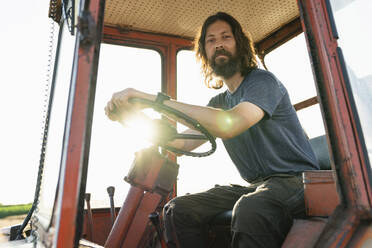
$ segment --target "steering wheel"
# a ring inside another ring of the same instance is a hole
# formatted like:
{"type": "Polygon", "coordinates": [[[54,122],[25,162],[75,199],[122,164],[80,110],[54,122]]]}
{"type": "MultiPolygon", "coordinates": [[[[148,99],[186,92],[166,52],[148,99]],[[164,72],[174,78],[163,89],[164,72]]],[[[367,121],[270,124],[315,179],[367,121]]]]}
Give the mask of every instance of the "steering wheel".
{"type": "Polygon", "coordinates": [[[215,138],[211,135],[207,129],[203,127],[200,123],[195,120],[187,115],[173,108],[157,102],[146,99],[140,98],[131,98],[129,101],[132,103],[139,103],[147,106],[151,108],[160,113],[166,113],[171,114],[183,120],[189,124],[202,133],[202,135],[190,134],[186,134],[178,133],[175,127],[167,121],[162,119],[158,120],[153,120],[159,133],[157,136],[158,139],[155,141],[156,145],[161,147],[169,151],[179,154],[196,157],[204,157],[212,154],[216,149],[216,143],[215,138]],[[168,142],[176,139],[187,139],[208,140],[211,144],[211,149],[206,152],[193,152],[182,150],[165,144],[168,142]]]}

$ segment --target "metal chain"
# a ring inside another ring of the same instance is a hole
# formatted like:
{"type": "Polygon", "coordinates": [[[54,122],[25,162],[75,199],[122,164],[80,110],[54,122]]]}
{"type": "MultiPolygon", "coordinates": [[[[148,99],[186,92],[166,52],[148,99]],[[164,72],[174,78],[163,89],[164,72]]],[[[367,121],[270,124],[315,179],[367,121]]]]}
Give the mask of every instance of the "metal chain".
{"type": "Polygon", "coordinates": [[[44,168],[45,156],[48,134],[48,130],[50,111],[49,101],[50,99],[50,88],[51,80],[54,44],[55,27],[55,23],[53,19],[55,18],[57,9],[57,0],[51,0],[50,19],[50,32],[48,44],[48,60],[46,76],[45,94],[43,115],[42,132],[42,140],[40,157],[39,164],[36,187],[35,191],[34,200],[32,206],[22,224],[22,225],[17,234],[17,239],[22,239],[23,237],[22,232],[23,234],[24,229],[32,217],[31,223],[32,229],[31,234],[35,243],[38,237],[37,230],[35,229],[38,219],[32,214],[38,211],[38,206],[44,168]]]}

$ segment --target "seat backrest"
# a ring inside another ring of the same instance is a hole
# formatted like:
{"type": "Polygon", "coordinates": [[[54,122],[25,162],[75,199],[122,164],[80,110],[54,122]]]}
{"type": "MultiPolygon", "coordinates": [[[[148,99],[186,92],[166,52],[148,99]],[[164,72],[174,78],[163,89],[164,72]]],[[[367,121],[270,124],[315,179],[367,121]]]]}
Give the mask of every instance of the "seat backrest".
{"type": "Polygon", "coordinates": [[[323,170],[331,170],[331,162],[329,154],[328,146],[326,137],[327,136],[323,135],[311,139],[309,140],[316,157],[320,166],[320,169],[323,170]]]}

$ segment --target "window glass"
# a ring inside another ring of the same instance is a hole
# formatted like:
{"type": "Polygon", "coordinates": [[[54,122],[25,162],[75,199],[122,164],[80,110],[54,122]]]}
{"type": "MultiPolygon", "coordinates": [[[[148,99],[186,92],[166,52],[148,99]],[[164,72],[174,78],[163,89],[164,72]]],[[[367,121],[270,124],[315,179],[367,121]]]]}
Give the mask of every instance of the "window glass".
{"type": "Polygon", "coordinates": [[[50,220],[52,213],[56,192],[60,166],[61,162],[62,150],[66,116],[70,85],[70,82],[74,52],[75,36],[70,36],[66,22],[63,22],[58,39],[61,41],[58,53],[54,58],[58,58],[58,62],[55,63],[56,69],[56,77],[54,82],[54,89],[50,95],[52,103],[49,110],[50,114],[48,125],[47,145],[45,149],[45,153],[44,166],[37,215],[38,221],[46,229],[49,225],[50,220]]]}
{"type": "MultiPolygon", "coordinates": [[[[121,206],[124,201],[130,185],[123,180],[127,174],[134,159],[135,152],[152,145],[141,136],[143,131],[147,131],[145,127],[133,128],[123,127],[120,123],[110,121],[106,116],[104,112],[104,108],[114,93],[129,87],[134,88],[149,93],[155,94],[161,90],[161,59],[159,53],[152,50],[126,47],[106,44],[102,44],[101,47],[97,81],[97,85],[93,119],[89,164],[87,186],[86,192],[91,194],[91,204],[93,208],[102,207],[108,207],[110,203],[106,187],[115,186],[115,194],[114,201],[116,206],[121,206]]],[[[152,118],[160,118],[152,113],[147,113],[152,118]]]]}
{"type": "MultiPolygon", "coordinates": [[[[282,45],[265,56],[265,63],[269,71],[273,72],[275,75],[283,84],[287,88],[292,104],[295,104],[313,97],[317,95],[309,57],[306,46],[304,35],[302,34],[298,36],[282,45]]],[[[320,110],[319,103],[310,107],[298,111],[297,114],[303,127],[309,138],[316,137],[325,134],[324,124],[320,110]]]]}
{"type": "MultiPolygon", "coordinates": [[[[212,188],[216,184],[222,185],[232,183],[246,185],[247,183],[241,179],[239,174],[229,157],[220,139],[217,139],[217,150],[210,156],[200,158],[184,156],[178,157],[177,163],[180,165],[177,188],[178,190],[178,195],[183,195],[187,193],[195,193],[212,188]]],[[[204,85],[204,80],[200,72],[200,64],[197,63],[194,52],[183,50],[178,53],[177,58],[177,99],[182,102],[203,106],[207,105],[211,97],[225,90],[225,87],[219,90],[211,89],[204,85]]],[[[202,152],[209,150],[211,144],[207,143],[195,150],[202,152]]],[[[183,131],[185,127],[181,126],[177,128],[179,132],[183,131]]]]}
{"type": "Polygon", "coordinates": [[[346,0],[340,1],[331,0],[331,4],[339,37],[338,44],[342,51],[344,57],[353,95],[356,105],[369,155],[370,160],[372,156],[372,71],[371,63],[372,51],[371,47],[372,41],[372,30],[370,26],[372,9],[372,2],[369,0],[346,0]]]}

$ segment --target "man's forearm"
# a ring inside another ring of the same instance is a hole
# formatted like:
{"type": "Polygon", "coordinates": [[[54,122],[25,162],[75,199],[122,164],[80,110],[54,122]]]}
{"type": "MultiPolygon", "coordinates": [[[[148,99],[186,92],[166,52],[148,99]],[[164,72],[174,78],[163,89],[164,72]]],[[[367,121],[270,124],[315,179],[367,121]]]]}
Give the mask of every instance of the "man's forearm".
{"type": "MultiPolygon", "coordinates": [[[[173,100],[166,100],[162,103],[177,110],[194,119],[207,129],[210,133],[216,137],[225,138],[227,133],[231,132],[230,127],[232,122],[231,118],[227,112],[219,109],[209,108],[211,107],[198,106],[184,103],[173,100]]],[[[133,98],[142,98],[150,100],[155,102],[156,95],[149,94],[142,92],[134,91],[132,95],[133,98]]],[[[190,126],[190,124],[179,118],[166,112],[166,115],[192,129],[195,129],[195,127],[190,126]]]]}
{"type": "MultiPolygon", "coordinates": [[[[175,140],[170,142],[166,145],[185,151],[191,151],[195,149],[205,143],[208,140],[203,140],[185,139],[177,139],[175,140]]],[[[197,134],[201,135],[202,134],[198,131],[192,129],[188,129],[181,133],[184,134],[197,134]]]]}
{"type": "MultiPolygon", "coordinates": [[[[253,104],[246,102],[241,103],[231,109],[226,111],[219,109],[209,107],[199,106],[183,103],[173,100],[166,100],[162,103],[175,109],[196,120],[210,132],[213,136],[222,138],[223,139],[228,139],[234,137],[247,129],[259,121],[264,115],[263,110],[253,104]]],[[[120,106],[125,105],[129,98],[142,98],[155,101],[156,95],[149,94],[132,89],[126,89],[113,97],[113,101],[115,105],[120,106]]],[[[166,113],[171,118],[193,129],[188,123],[177,117],[170,114],[166,113]]],[[[142,108],[145,106],[140,106],[138,107],[142,108]]]]}

